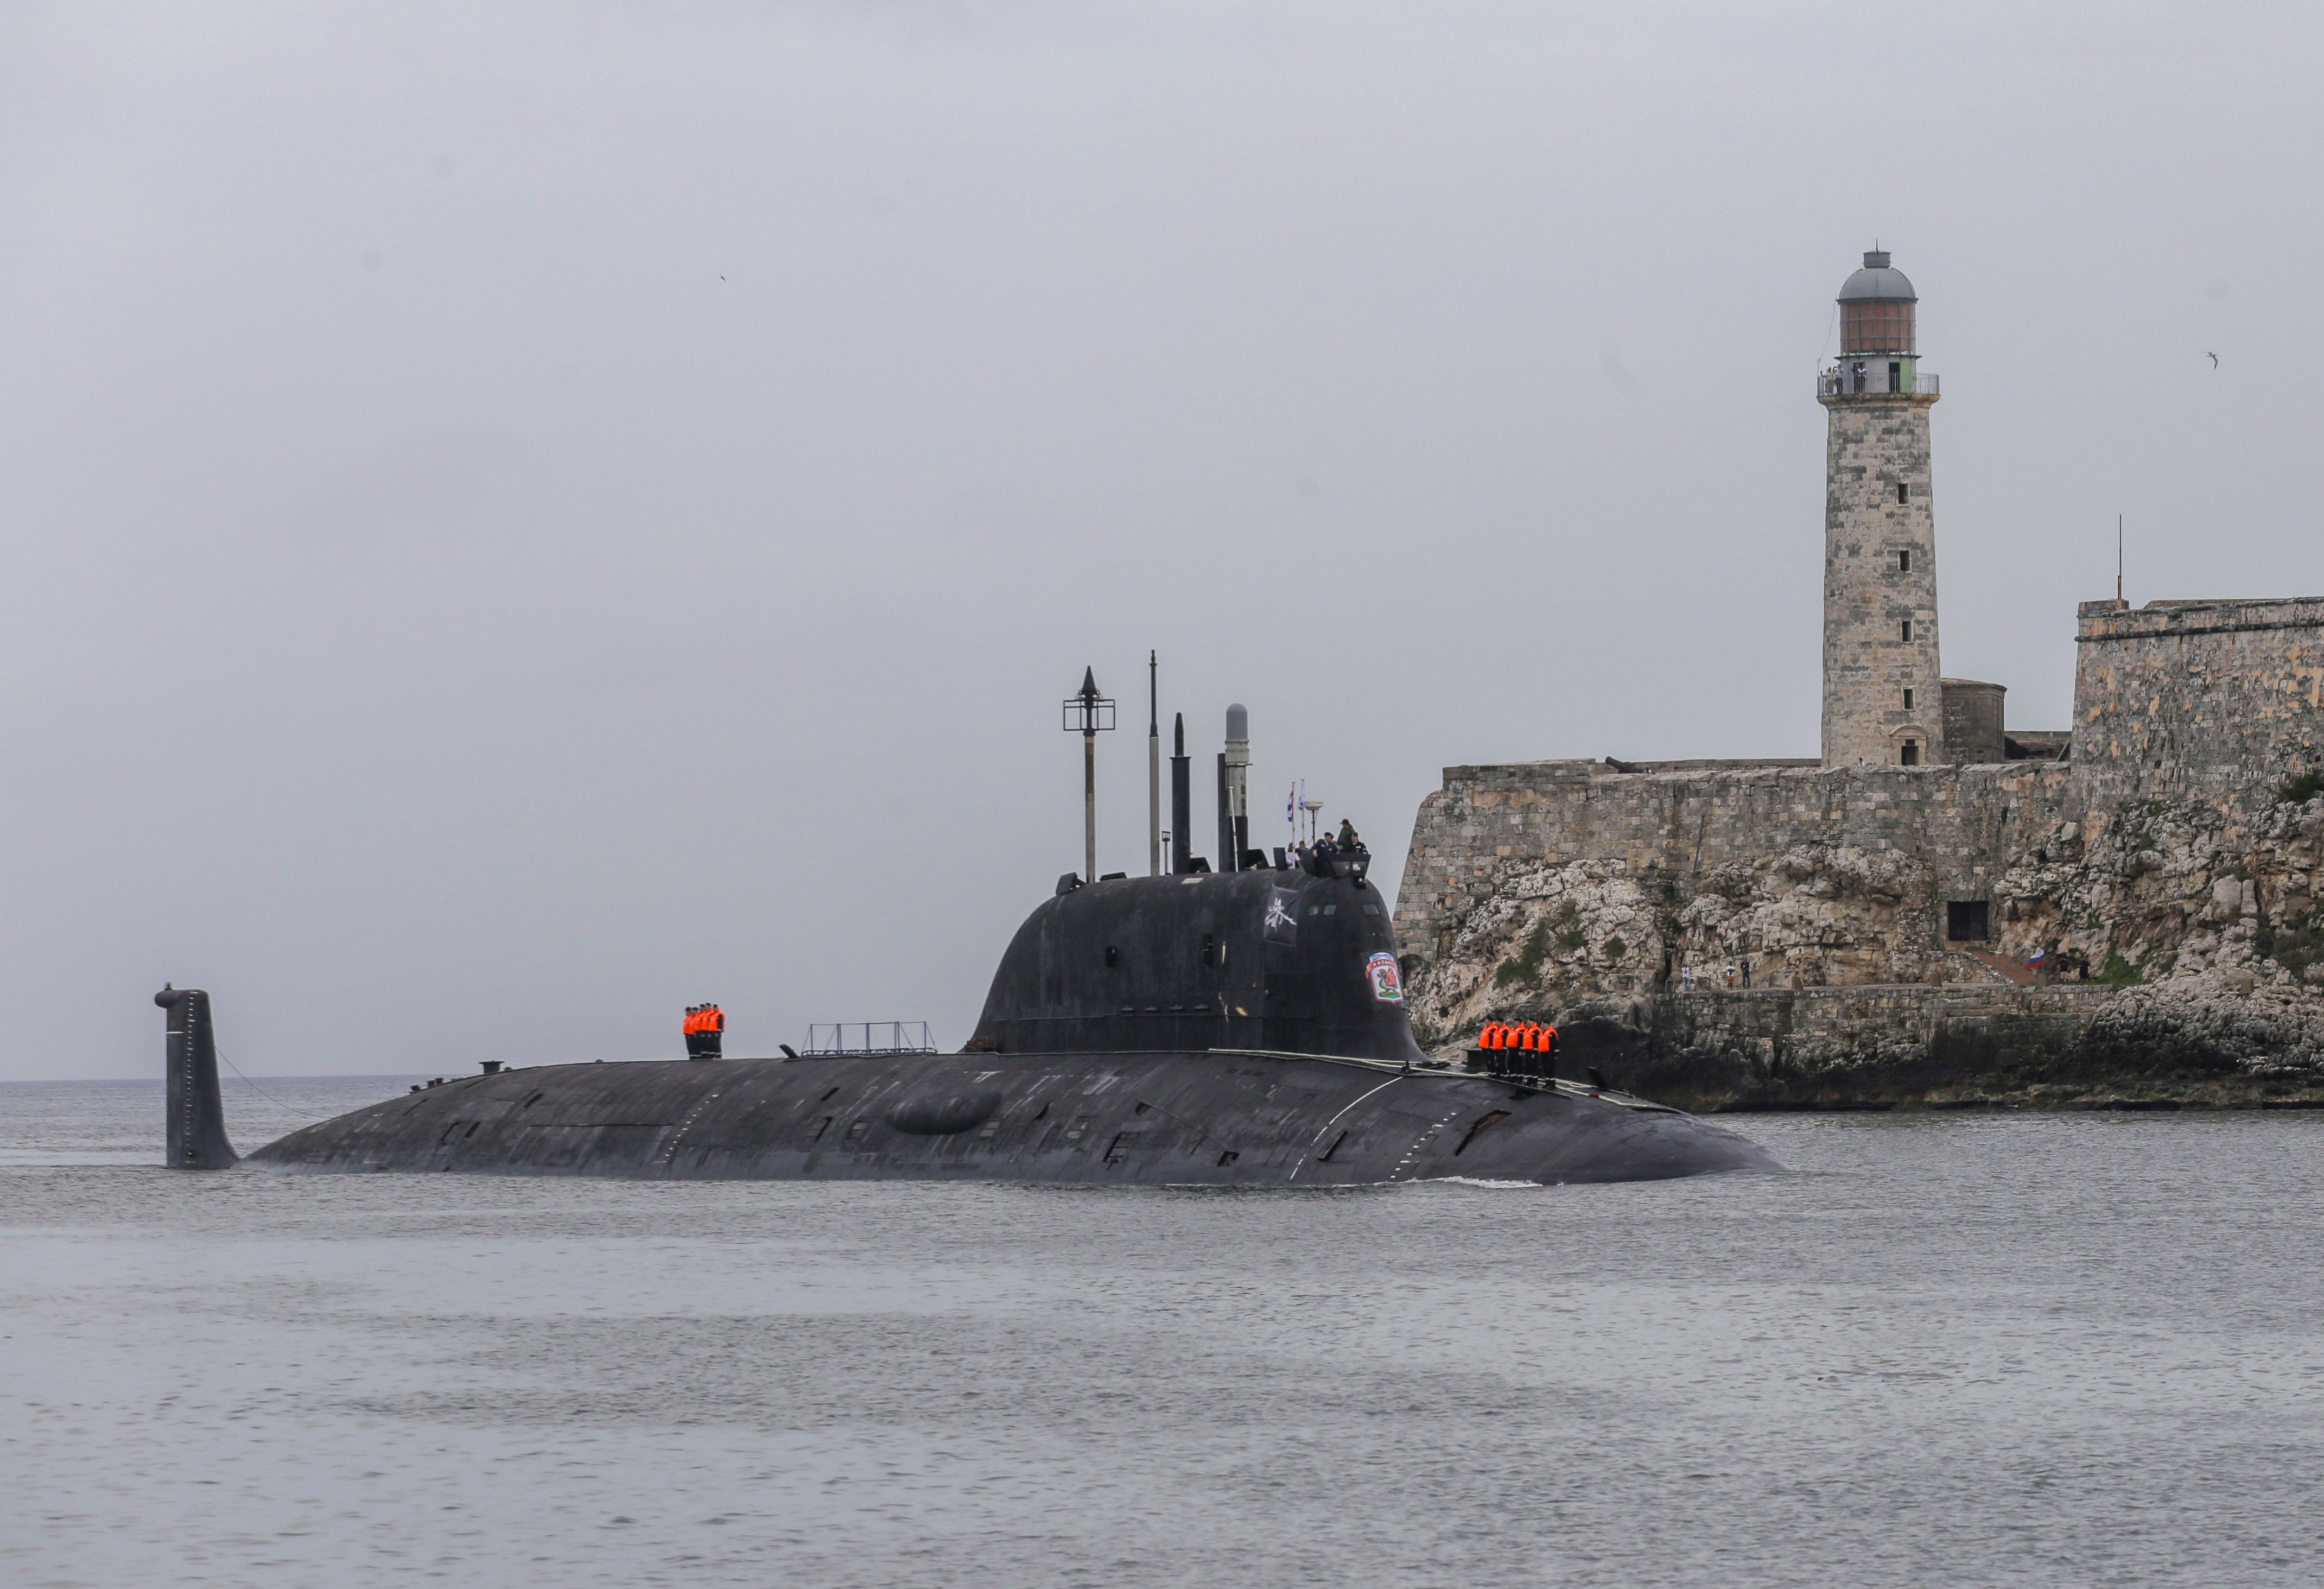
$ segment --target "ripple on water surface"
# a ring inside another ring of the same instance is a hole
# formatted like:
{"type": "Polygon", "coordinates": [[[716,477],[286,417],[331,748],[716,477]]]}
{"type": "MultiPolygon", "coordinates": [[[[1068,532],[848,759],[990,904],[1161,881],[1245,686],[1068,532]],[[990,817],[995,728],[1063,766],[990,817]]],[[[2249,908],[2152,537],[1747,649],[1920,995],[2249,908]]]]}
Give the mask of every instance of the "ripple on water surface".
{"type": "MultiPolygon", "coordinates": [[[[1626,1186],[1516,1190],[1453,1183],[1303,1193],[873,1184],[642,1184],[459,1177],[187,1176],[157,1169],[158,1087],[81,1083],[0,1090],[0,1383],[13,1409],[0,1450],[0,1582],[378,1585],[447,1576],[491,1583],[901,1585],[2136,1584],[2317,1581],[2324,1557],[2304,1517],[2319,1480],[2320,1119],[2276,1115],[1757,1118],[1745,1125],[1794,1172],[1626,1186]]],[[[276,1081],[228,1104],[244,1144],[401,1088],[372,1080],[276,1081]]]]}

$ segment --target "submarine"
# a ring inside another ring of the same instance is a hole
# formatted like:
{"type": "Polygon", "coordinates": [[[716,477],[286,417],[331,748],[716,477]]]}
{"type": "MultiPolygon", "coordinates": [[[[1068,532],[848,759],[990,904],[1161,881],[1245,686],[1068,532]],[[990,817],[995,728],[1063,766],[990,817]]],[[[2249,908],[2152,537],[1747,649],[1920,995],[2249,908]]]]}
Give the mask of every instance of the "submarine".
{"type": "Polygon", "coordinates": [[[1548,1058],[1517,1050],[1477,1051],[1466,1068],[1426,1056],[1412,1035],[1387,907],[1360,856],[1329,856],[1302,865],[1086,881],[1069,873],[1020,926],[1000,962],[973,1035],[959,1053],[788,1053],[766,1058],[569,1063],[505,1068],[432,1086],[295,1131],[237,1160],[224,1132],[208,993],[173,987],[155,996],[168,1012],[169,1162],[189,1168],[241,1167],[290,1173],[444,1172],[684,1179],[991,1179],[1111,1185],[1345,1186],[1451,1178],[1550,1184],[1662,1178],[1778,1166],[1755,1143],[1724,1128],[1612,1088],[1546,1074],[1548,1058]]]}
{"type": "Polygon", "coordinates": [[[1113,710],[1087,675],[1065,717],[1084,736],[1088,873],[1068,873],[1021,924],[1001,959],[973,1035],[957,1054],[912,1049],[718,1058],[724,1018],[714,1004],[689,1009],[687,1059],[482,1067],[484,1074],[434,1084],[293,1132],[241,1158],[225,1133],[208,993],[167,986],[167,1163],[192,1170],[244,1168],[289,1173],[445,1172],[677,1179],[981,1179],[1108,1185],[1345,1187],[1449,1178],[1548,1184],[1654,1179],[1781,1166],[1740,1134],[1602,1084],[1554,1075],[1554,1053],[1478,1049],[1460,1066],[1425,1054],[1412,1032],[1388,912],[1360,844],[1264,852],[1247,846],[1248,714],[1232,706],[1217,778],[1221,872],[1188,854],[1192,807],[1183,715],[1170,760],[1174,860],[1160,864],[1158,710],[1149,715],[1149,876],[1095,875],[1093,742],[1113,710]]]}

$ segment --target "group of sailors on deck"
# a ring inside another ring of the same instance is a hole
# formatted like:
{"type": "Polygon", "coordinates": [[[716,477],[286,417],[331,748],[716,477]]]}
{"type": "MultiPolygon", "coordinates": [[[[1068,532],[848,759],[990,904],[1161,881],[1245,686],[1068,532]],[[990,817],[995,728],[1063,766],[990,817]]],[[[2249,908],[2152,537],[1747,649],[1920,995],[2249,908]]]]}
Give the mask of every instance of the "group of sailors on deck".
{"type": "Polygon", "coordinates": [[[1296,865],[1304,869],[1308,868],[1313,861],[1341,855],[1368,855],[1369,852],[1350,820],[1343,818],[1336,836],[1327,832],[1313,844],[1294,846],[1292,855],[1296,865]]]}

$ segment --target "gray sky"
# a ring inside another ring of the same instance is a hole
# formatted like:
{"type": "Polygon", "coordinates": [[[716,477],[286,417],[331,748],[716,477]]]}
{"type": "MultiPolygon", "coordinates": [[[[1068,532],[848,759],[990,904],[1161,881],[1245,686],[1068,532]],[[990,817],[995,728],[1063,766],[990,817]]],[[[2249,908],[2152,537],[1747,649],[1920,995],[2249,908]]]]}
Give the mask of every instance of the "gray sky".
{"type": "Polygon", "coordinates": [[[1,1079],[158,1074],[162,980],[211,989],[227,1055],[247,1072],[398,1071],[675,1052],[685,1002],[724,1000],[734,1052],[764,1052],[819,1020],[925,1019],[956,1046],[1013,927],[1080,858],[1078,750],[1056,708],[1092,663],[1125,723],[1100,746],[1102,864],[1143,869],[1145,651],[1206,768],[1229,698],[1250,706],[1262,834],[1293,776],[1368,833],[1392,888],[1416,805],[1448,762],[1543,757],[1815,753],[1823,416],[1811,393],[1840,282],[1877,237],[1921,290],[1923,366],[1942,374],[1934,476],[1947,671],[2007,682],[2016,726],[2068,725],[2074,602],[2111,593],[2114,514],[2128,515],[2132,599],[2324,592],[2318,291],[2320,15],[2315,7],[1391,5],[48,5],[0,9],[1,1079]]]}

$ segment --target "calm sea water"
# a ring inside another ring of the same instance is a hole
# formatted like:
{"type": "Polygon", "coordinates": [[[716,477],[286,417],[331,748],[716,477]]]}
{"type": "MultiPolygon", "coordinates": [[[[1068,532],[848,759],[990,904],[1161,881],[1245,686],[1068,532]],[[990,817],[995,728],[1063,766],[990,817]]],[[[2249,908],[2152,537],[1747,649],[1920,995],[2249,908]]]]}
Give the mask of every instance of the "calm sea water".
{"type": "MultiPolygon", "coordinates": [[[[1752,1119],[1792,1173],[1620,1187],[1513,1190],[1451,1183],[1339,1192],[1103,1191],[985,1186],[631,1184],[447,1176],[303,1178],[161,1170],[158,1083],[0,1086],[0,1582],[16,1585],[731,1584],[919,1585],[2154,1584],[2324,1582],[2315,1515],[2324,1444],[2324,1118],[2273,1115],[1752,1119]]],[[[248,1147],[292,1124],[401,1090],[378,1079],[229,1084],[235,1138],[248,1147]]]]}

